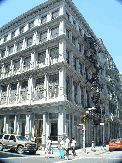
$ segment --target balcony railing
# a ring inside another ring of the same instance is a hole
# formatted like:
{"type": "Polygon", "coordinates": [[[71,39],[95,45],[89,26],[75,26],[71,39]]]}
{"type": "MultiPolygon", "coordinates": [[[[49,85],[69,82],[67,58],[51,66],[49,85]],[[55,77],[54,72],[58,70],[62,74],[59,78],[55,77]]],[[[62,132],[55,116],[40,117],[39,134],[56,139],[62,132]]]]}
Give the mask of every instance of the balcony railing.
{"type": "Polygon", "coordinates": [[[44,98],[44,85],[37,85],[35,89],[35,93],[34,100],[37,101],[43,98],[44,98]]]}
{"type": "Polygon", "coordinates": [[[7,91],[3,92],[1,92],[1,105],[4,104],[6,104],[7,96],[7,91]]]}
{"type": "Polygon", "coordinates": [[[10,98],[9,103],[11,104],[15,103],[16,100],[17,90],[11,90],[10,93],[10,98]]]}
{"type": "Polygon", "coordinates": [[[20,102],[25,102],[28,98],[28,87],[24,87],[26,88],[22,88],[20,92],[20,102]]]}

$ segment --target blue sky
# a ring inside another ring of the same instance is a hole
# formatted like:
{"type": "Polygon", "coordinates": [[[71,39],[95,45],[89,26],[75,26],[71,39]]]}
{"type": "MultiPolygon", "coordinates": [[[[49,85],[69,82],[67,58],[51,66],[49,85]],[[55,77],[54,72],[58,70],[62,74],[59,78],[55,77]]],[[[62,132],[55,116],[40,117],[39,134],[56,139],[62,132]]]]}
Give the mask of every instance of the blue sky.
{"type": "MultiPolygon", "coordinates": [[[[122,5],[121,0],[76,0],[72,0],[75,5],[82,14],[86,20],[89,24],[91,28],[94,32],[96,34],[97,38],[102,38],[104,44],[111,55],[118,69],[118,70],[122,72],[122,22],[122,5]]],[[[46,0],[31,0],[33,1],[27,0],[8,0],[6,1],[0,5],[0,27],[4,25],[13,19],[30,9],[41,3],[46,2],[46,0]]]]}

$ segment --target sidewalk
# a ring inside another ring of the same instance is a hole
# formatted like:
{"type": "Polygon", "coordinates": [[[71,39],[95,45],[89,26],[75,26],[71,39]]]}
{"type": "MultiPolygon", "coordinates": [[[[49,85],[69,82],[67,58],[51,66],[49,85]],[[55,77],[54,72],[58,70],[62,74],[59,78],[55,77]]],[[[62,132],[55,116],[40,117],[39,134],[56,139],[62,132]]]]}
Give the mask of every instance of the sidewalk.
{"type": "MultiPolygon", "coordinates": [[[[87,155],[97,155],[108,152],[109,150],[109,145],[105,145],[107,146],[103,148],[102,146],[95,146],[95,149],[94,147],[93,151],[91,147],[86,147],[86,151],[84,154],[83,149],[84,148],[78,149],[76,149],[76,153],[78,156],[87,155]]],[[[41,149],[42,150],[39,150],[35,153],[40,155],[42,156],[45,156],[45,151],[41,149]]],[[[59,156],[59,151],[56,147],[53,151],[53,155],[55,156],[59,156]]],[[[69,150],[69,154],[72,154],[72,152],[73,151],[69,150]]]]}

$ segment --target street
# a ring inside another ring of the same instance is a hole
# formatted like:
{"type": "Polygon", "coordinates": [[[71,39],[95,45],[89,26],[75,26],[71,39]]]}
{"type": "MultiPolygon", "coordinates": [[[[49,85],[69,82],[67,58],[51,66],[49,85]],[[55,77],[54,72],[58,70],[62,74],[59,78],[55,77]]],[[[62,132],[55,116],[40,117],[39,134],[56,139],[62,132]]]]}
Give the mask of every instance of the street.
{"type": "MultiPolygon", "coordinates": [[[[65,162],[78,163],[82,163],[80,162],[87,163],[103,163],[101,162],[108,163],[121,163],[122,161],[122,151],[115,151],[111,152],[107,151],[107,152],[102,154],[98,154],[94,152],[95,153],[83,154],[85,155],[78,153],[74,158],[70,153],[69,158],[69,160],[67,160],[64,158],[60,159],[59,156],[58,152],[55,153],[51,155],[50,156],[49,158],[45,158],[45,157],[42,153],[41,155],[39,154],[32,155],[25,153],[27,154],[17,154],[16,152],[12,152],[12,153],[8,151],[1,151],[0,154],[0,163],[27,163],[27,162],[31,163],[35,162],[36,163],[44,162],[45,163],[54,163],[58,162],[61,163],[65,162]]],[[[71,151],[70,152],[71,154],[71,151]]]]}

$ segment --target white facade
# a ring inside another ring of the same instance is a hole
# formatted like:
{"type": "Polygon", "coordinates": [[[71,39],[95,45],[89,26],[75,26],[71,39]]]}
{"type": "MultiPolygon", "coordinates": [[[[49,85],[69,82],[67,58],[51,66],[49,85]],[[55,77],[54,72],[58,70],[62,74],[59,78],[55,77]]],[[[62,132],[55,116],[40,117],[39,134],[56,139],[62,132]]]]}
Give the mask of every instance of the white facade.
{"type": "MultiPolygon", "coordinates": [[[[94,65],[88,60],[87,56],[89,56],[94,52],[86,40],[85,39],[85,35],[91,35],[96,43],[100,45],[101,44],[73,3],[69,0],[50,0],[38,6],[25,13],[7,24],[0,29],[1,33],[0,38],[0,72],[1,70],[0,79],[0,114],[1,118],[0,123],[1,128],[0,132],[8,133],[12,132],[25,135],[30,138],[33,136],[42,138],[42,145],[45,145],[46,137],[51,136],[53,140],[58,140],[58,138],[67,134],[70,138],[74,137],[77,139],[78,145],[82,146],[82,131],[77,130],[77,125],[81,123],[82,115],[86,113],[86,110],[94,105],[93,101],[91,99],[94,95],[96,91],[95,88],[91,90],[92,84],[91,80],[94,72],[96,71],[94,65]],[[84,27],[84,21],[86,24],[84,27]]],[[[96,48],[98,64],[102,66],[102,73],[100,74],[100,82],[102,82],[104,86],[103,92],[101,92],[101,109],[103,106],[106,111],[106,115],[109,115],[109,111],[108,107],[109,103],[109,98],[107,88],[106,69],[105,65],[106,59],[99,50],[96,48]]],[[[94,135],[97,144],[100,144],[100,138],[102,140],[102,130],[101,130],[98,122],[94,127],[94,135]]],[[[86,142],[89,146],[91,142],[91,125],[90,120],[87,120],[86,127],[86,142]]],[[[106,138],[108,142],[110,135],[108,134],[106,138]]],[[[109,122],[108,120],[105,125],[108,126],[109,122]]],[[[100,117],[96,115],[97,121],[100,117]]]]}

